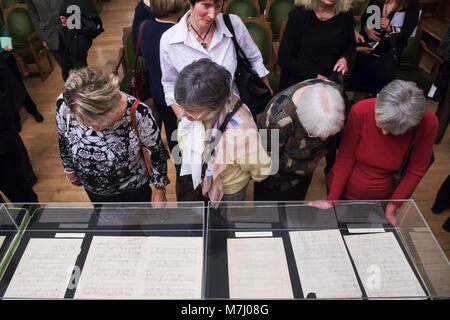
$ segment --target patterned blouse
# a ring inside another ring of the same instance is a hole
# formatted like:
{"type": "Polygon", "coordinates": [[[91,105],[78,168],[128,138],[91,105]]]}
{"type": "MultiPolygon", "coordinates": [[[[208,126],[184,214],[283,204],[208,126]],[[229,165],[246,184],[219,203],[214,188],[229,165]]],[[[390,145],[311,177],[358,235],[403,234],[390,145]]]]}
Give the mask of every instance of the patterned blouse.
{"type": "Polygon", "coordinates": [[[166,185],[170,182],[167,176],[167,165],[166,161],[169,157],[160,137],[160,132],[148,106],[142,103],[139,104],[136,113],[137,125],[143,145],[151,152],[152,168],[152,175],[149,177],[139,143],[130,119],[130,109],[136,98],[127,95],[127,105],[125,114],[111,127],[95,132],[91,127],[87,127],[80,123],[72,115],[67,125],[68,109],[61,94],[57,99],[56,118],[61,158],[64,168],[74,170],[86,190],[94,194],[102,196],[111,196],[137,189],[150,181],[151,184],[161,186],[166,185]]]}

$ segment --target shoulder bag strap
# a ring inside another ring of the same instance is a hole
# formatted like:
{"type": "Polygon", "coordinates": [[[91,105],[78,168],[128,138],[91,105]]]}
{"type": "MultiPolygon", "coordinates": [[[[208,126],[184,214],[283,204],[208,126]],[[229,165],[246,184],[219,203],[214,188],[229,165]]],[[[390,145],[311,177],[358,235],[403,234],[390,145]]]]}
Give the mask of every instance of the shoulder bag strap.
{"type": "Polygon", "coordinates": [[[228,29],[232,34],[233,35],[232,40],[233,41],[236,52],[237,58],[239,59],[246,64],[249,69],[252,69],[251,64],[238,42],[236,36],[229,14],[225,13],[224,12],[223,16],[225,24],[228,29]]]}
{"type": "MultiPolygon", "coordinates": [[[[235,105],[232,111],[227,114],[223,122],[219,128],[219,132],[220,131],[222,135],[219,137],[221,138],[226,129],[226,127],[236,112],[241,108],[242,104],[243,104],[241,100],[239,100],[235,105]]],[[[203,173],[205,172],[206,166],[208,162],[211,157],[211,154],[214,149],[218,144],[220,140],[221,139],[216,139],[207,147],[205,155],[205,159],[203,167],[203,173]]]]}
{"type": "Polygon", "coordinates": [[[408,148],[403,159],[401,167],[398,169],[397,173],[398,175],[403,177],[405,173],[406,168],[409,162],[412,150],[413,144],[414,144],[414,140],[416,133],[416,128],[414,128],[411,135],[410,140],[408,147],[408,148]]]}
{"type": "Polygon", "coordinates": [[[135,58],[134,72],[133,73],[135,74],[138,68],[137,67],[138,59],[141,55],[142,57],[142,35],[143,29],[148,20],[146,20],[140,23],[139,31],[136,45],[135,58]]]}

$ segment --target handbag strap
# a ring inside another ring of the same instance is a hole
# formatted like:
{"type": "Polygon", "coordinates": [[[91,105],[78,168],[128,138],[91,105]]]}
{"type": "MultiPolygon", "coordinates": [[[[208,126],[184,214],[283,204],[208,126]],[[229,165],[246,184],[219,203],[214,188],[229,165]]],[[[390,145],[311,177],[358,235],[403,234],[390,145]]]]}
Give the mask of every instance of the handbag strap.
{"type": "Polygon", "coordinates": [[[146,21],[141,22],[139,29],[138,37],[137,39],[135,55],[135,63],[133,73],[133,75],[135,75],[138,68],[137,67],[138,59],[141,55],[142,57],[142,35],[143,29],[145,25],[149,20],[144,20],[146,21]]]}
{"type": "Polygon", "coordinates": [[[248,68],[251,69],[251,64],[238,42],[236,36],[229,14],[225,13],[224,12],[223,16],[225,24],[228,29],[232,34],[232,41],[233,41],[236,52],[237,58],[241,60],[244,64],[245,63],[248,68]]]}
{"type": "Polygon", "coordinates": [[[397,170],[397,174],[401,176],[403,175],[404,171],[408,165],[411,154],[415,136],[416,134],[416,128],[414,128],[411,135],[409,143],[408,148],[403,159],[401,167],[397,170]]]}
{"type": "MultiPolygon", "coordinates": [[[[222,133],[221,134],[220,138],[222,137],[226,129],[226,127],[232,118],[241,107],[243,103],[240,99],[239,101],[237,101],[232,111],[228,113],[224,119],[224,120],[218,130],[222,133]]],[[[205,151],[206,151],[205,156],[205,160],[204,164],[203,169],[206,169],[206,165],[209,160],[211,156],[211,154],[214,149],[218,144],[220,140],[220,139],[217,139],[209,145],[205,151]]]]}
{"type": "Polygon", "coordinates": [[[136,99],[130,109],[130,116],[133,128],[138,139],[141,149],[143,148],[143,144],[142,143],[137,125],[136,111],[138,106],[141,102],[139,99],[136,99]]]}

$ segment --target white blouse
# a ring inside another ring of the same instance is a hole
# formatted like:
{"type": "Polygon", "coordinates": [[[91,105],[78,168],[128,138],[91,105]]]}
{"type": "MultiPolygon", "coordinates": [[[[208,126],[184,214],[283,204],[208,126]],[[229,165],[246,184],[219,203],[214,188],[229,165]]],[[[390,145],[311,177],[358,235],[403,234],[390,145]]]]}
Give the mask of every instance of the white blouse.
{"type": "MultiPolygon", "coordinates": [[[[234,80],[234,75],[237,65],[237,61],[235,49],[232,39],[232,34],[225,25],[222,13],[218,14],[215,20],[216,26],[210,46],[208,51],[202,47],[193,34],[188,31],[186,20],[189,12],[183,16],[180,22],[172,27],[163,34],[160,41],[160,60],[162,75],[161,81],[163,86],[167,106],[173,105],[175,83],[179,72],[187,65],[202,58],[208,58],[227,69],[232,74],[232,89],[233,93],[239,96],[238,90],[234,80]]],[[[230,14],[230,18],[239,44],[250,62],[255,72],[261,77],[266,76],[269,72],[264,65],[262,55],[241,19],[236,15],[230,14]]]]}

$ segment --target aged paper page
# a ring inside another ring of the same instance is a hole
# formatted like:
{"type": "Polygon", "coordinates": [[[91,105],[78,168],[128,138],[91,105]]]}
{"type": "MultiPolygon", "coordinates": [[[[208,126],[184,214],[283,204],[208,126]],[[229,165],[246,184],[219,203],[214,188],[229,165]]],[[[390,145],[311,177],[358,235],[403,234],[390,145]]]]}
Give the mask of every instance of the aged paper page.
{"type": "Polygon", "coordinates": [[[72,272],[81,248],[82,239],[30,239],[30,240],[21,259],[5,293],[4,298],[49,298],[53,299],[64,298],[72,272]]]}
{"type": "Polygon", "coordinates": [[[149,249],[147,255],[145,272],[143,276],[142,286],[142,297],[146,299],[151,298],[158,299],[201,299],[203,255],[203,238],[199,237],[151,237],[149,249]]]}
{"type": "Polygon", "coordinates": [[[317,298],[361,298],[362,294],[358,284],[356,276],[339,230],[334,228],[334,230],[312,231],[293,231],[289,233],[304,297],[306,298],[309,293],[315,293],[317,298]]]}
{"type": "Polygon", "coordinates": [[[173,299],[201,299],[202,272],[203,262],[203,239],[199,237],[106,237],[95,236],[92,241],[76,293],[74,298],[87,299],[146,299],[150,298],[173,299]]]}
{"type": "Polygon", "coordinates": [[[90,245],[88,253],[75,294],[74,298],[91,299],[131,299],[136,298],[135,287],[139,274],[143,274],[142,265],[147,247],[147,239],[143,237],[98,236],[94,236],[90,245]]]}
{"type": "Polygon", "coordinates": [[[229,298],[233,299],[240,298],[254,299],[263,298],[293,298],[293,293],[282,238],[251,238],[247,239],[227,239],[228,268],[229,286],[229,298]]]}
{"type": "Polygon", "coordinates": [[[386,233],[344,236],[345,241],[349,250],[351,256],[356,266],[358,273],[368,297],[422,297],[426,295],[416,277],[407,260],[394,235],[391,231],[386,233]]]}

